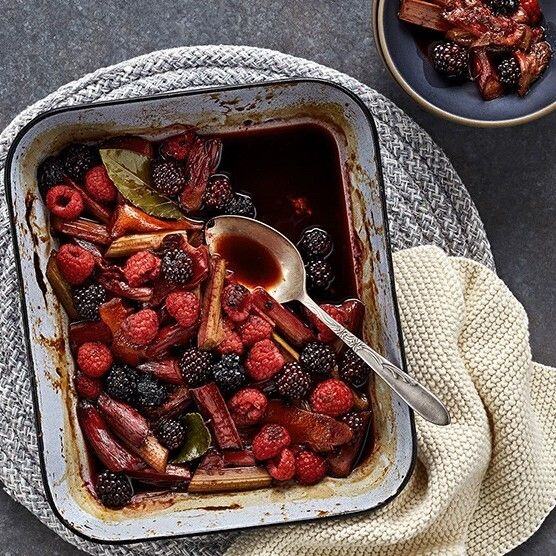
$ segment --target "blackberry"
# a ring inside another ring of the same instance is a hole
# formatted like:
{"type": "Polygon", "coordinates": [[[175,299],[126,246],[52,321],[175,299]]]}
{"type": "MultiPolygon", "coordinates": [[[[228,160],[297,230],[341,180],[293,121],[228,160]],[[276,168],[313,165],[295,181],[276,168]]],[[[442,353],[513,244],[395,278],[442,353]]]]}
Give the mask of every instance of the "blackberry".
{"type": "Polygon", "coordinates": [[[125,364],[117,363],[112,366],[105,379],[105,392],[113,398],[128,403],[133,403],[137,395],[137,387],[139,375],[135,369],[125,364]]]}
{"type": "Polygon", "coordinates": [[[364,384],[368,377],[370,372],[368,365],[351,350],[349,348],[343,355],[340,362],[338,371],[341,379],[355,386],[360,386],[364,384]]]}
{"type": "Polygon", "coordinates": [[[233,201],[234,197],[229,177],[223,174],[217,174],[210,177],[205,191],[203,197],[203,202],[205,207],[210,210],[220,211],[223,210],[233,201]]]}
{"type": "Polygon", "coordinates": [[[86,320],[95,320],[99,318],[99,308],[106,300],[107,294],[105,288],[99,284],[93,283],[93,284],[74,289],[73,295],[76,309],[80,317],[86,320]]]}
{"type": "Polygon", "coordinates": [[[226,206],[224,210],[225,214],[231,215],[244,216],[254,218],[256,215],[256,209],[254,203],[252,199],[249,195],[241,193],[236,193],[230,203],[226,206]]]}
{"type": "Polygon", "coordinates": [[[62,151],[61,158],[65,172],[69,177],[78,182],[82,182],[85,173],[91,168],[101,163],[100,157],[96,148],[83,144],[72,144],[62,151]]]}
{"type": "Polygon", "coordinates": [[[225,297],[224,302],[226,306],[233,308],[237,308],[241,306],[244,302],[249,294],[249,290],[241,284],[236,283],[226,287],[225,292],[225,297]]]}
{"type": "Polygon", "coordinates": [[[513,58],[509,58],[502,61],[498,66],[498,71],[500,80],[502,84],[506,89],[510,90],[516,88],[519,82],[521,75],[521,70],[519,65],[517,61],[513,58]]]}
{"type": "Polygon", "coordinates": [[[294,400],[306,398],[310,391],[312,382],[311,377],[298,363],[293,362],[285,364],[275,380],[276,389],[279,395],[287,399],[294,400]]]}
{"type": "Polygon", "coordinates": [[[452,42],[440,42],[435,45],[432,50],[432,63],[437,72],[447,77],[457,79],[464,79],[469,77],[469,55],[468,50],[452,42]]]}
{"type": "Polygon", "coordinates": [[[336,366],[336,357],[334,352],[330,346],[321,342],[315,341],[307,344],[301,351],[299,360],[302,366],[308,371],[313,374],[320,375],[329,375],[336,366]]]}
{"type": "Polygon", "coordinates": [[[151,186],[157,191],[165,195],[172,196],[176,195],[185,188],[187,181],[187,174],[183,166],[174,160],[160,160],[153,163],[151,169],[151,186]]]}
{"type": "Polygon", "coordinates": [[[103,505],[110,508],[117,509],[124,507],[131,501],[133,494],[133,489],[130,481],[128,477],[122,473],[116,473],[106,470],[98,475],[95,487],[96,492],[103,505]]]}
{"type": "Polygon", "coordinates": [[[212,365],[211,372],[214,380],[224,394],[228,395],[233,393],[239,389],[246,381],[245,371],[238,355],[224,355],[218,363],[212,365]]]}
{"type": "Polygon", "coordinates": [[[146,410],[157,407],[164,403],[168,397],[169,392],[165,384],[160,382],[149,374],[145,373],[140,375],[137,381],[137,389],[135,399],[135,403],[139,409],[146,410]]]}
{"type": "Polygon", "coordinates": [[[485,3],[495,15],[510,16],[515,14],[519,7],[519,0],[485,0],[485,3]]]}
{"type": "Polygon", "coordinates": [[[353,432],[354,436],[362,432],[365,426],[365,421],[359,412],[350,412],[338,418],[343,422],[349,426],[353,432]]]}
{"type": "Polygon", "coordinates": [[[39,190],[43,196],[47,194],[45,193],[52,187],[56,185],[63,184],[65,181],[65,174],[63,166],[61,162],[58,158],[52,156],[47,158],[39,165],[37,173],[38,184],[39,190]]]}
{"type": "Polygon", "coordinates": [[[309,286],[314,289],[324,291],[329,289],[334,279],[334,274],[331,266],[327,260],[318,260],[310,261],[306,266],[306,272],[309,286]]]}
{"type": "Polygon", "coordinates": [[[303,233],[298,243],[298,247],[305,259],[310,260],[322,258],[326,258],[331,252],[333,248],[333,243],[331,237],[325,230],[318,228],[312,228],[303,232],[303,233]]]}
{"type": "Polygon", "coordinates": [[[161,270],[163,276],[165,280],[173,284],[184,284],[190,279],[193,273],[193,262],[190,256],[179,248],[176,248],[165,251],[162,257],[161,270]]]}
{"type": "Polygon", "coordinates": [[[199,349],[194,346],[185,350],[179,362],[179,366],[183,379],[188,387],[193,388],[201,386],[210,381],[211,377],[211,366],[214,358],[210,352],[199,349]]]}
{"type": "Polygon", "coordinates": [[[182,446],[186,438],[186,429],[180,421],[172,419],[164,419],[157,427],[155,431],[155,435],[162,445],[171,451],[176,450],[182,446]]]}

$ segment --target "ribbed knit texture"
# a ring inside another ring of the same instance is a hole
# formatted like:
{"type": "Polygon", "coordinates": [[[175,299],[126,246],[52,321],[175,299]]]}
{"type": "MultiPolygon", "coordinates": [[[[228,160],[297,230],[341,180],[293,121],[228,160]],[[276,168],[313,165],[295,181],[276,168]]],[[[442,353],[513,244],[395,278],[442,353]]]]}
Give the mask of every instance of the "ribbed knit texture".
{"type": "Polygon", "coordinates": [[[436,392],[448,406],[454,422],[446,428],[434,426],[417,417],[418,445],[418,462],[412,479],[401,495],[390,504],[377,512],[352,518],[253,531],[238,537],[225,556],[261,556],[281,554],[332,556],[364,555],[463,554],[491,556],[508,552],[531,535],[556,503],[556,370],[532,363],[529,345],[527,317],[521,305],[492,271],[468,259],[449,257],[436,247],[426,246],[395,253],[396,282],[410,373],[436,392]]]}

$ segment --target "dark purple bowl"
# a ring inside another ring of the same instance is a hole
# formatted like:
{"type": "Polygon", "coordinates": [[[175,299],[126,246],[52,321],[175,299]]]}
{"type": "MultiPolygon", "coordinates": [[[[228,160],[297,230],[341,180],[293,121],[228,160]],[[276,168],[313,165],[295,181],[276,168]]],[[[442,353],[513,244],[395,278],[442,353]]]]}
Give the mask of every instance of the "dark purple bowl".
{"type": "MultiPolygon", "coordinates": [[[[428,58],[425,50],[416,39],[419,35],[415,27],[398,19],[400,0],[375,0],[373,10],[375,34],[379,50],[389,70],[404,90],[421,105],[434,113],[453,121],[467,125],[487,127],[506,126],[525,123],[548,114],[556,109],[556,62],[554,58],[542,77],[534,83],[526,96],[522,97],[512,94],[490,101],[483,101],[475,84],[471,82],[460,84],[451,83],[435,72],[428,58]]],[[[544,17],[543,25],[547,31],[547,40],[556,52],[556,0],[541,0],[544,17]]]]}

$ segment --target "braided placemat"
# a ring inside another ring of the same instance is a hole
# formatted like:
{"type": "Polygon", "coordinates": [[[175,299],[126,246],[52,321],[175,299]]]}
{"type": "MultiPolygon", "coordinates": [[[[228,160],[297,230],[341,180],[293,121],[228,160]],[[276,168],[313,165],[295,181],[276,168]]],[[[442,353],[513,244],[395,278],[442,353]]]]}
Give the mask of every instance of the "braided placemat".
{"type": "MultiPolygon", "coordinates": [[[[263,81],[291,77],[309,77],[327,79],[343,85],[359,95],[373,113],[379,133],[393,250],[398,250],[425,244],[435,244],[451,254],[471,258],[493,269],[492,254],[476,209],[456,172],[444,154],[421,128],[391,102],[375,91],[344,74],[309,61],[265,49],[233,46],[203,46],[179,48],[155,52],[97,71],[64,86],[19,114],[0,136],[0,177],[3,187],[3,169],[8,149],[18,131],[36,115],[52,108],[112,99],[135,97],[188,88],[263,81]]],[[[180,555],[221,554],[237,533],[207,535],[190,539],[160,541],[123,546],[98,545],[84,540],[69,532],[53,514],[45,497],[37,454],[38,450],[20,314],[18,288],[5,198],[0,198],[0,253],[3,263],[0,278],[0,323],[3,338],[0,361],[0,403],[4,410],[0,415],[0,479],[8,493],[64,539],[93,554],[152,554],[156,552],[180,555]]]]}

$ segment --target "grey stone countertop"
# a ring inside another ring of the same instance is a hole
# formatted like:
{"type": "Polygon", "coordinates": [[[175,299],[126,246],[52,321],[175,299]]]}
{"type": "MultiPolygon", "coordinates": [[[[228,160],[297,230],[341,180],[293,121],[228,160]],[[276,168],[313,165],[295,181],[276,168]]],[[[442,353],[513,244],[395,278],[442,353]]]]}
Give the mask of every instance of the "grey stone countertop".
{"type": "MultiPolygon", "coordinates": [[[[370,21],[370,0],[293,0],[133,1],[95,2],[91,0],[68,1],[4,0],[0,4],[0,64],[2,68],[0,83],[0,126],[4,127],[20,110],[62,85],[100,67],[158,49],[186,45],[219,43],[261,46],[308,58],[345,72],[385,94],[417,121],[447,153],[468,188],[485,224],[495,257],[498,273],[526,308],[530,319],[532,349],[536,361],[556,366],[556,289],[553,284],[556,265],[556,183],[556,114],[522,127],[491,130],[467,128],[441,120],[418,107],[394,82],[380,60],[374,44],[370,21]]],[[[77,550],[60,539],[4,493],[0,491],[0,554],[34,555],[38,553],[56,555],[79,554],[77,550]]],[[[531,539],[512,553],[516,555],[556,554],[556,518],[554,512],[531,539]]]]}

